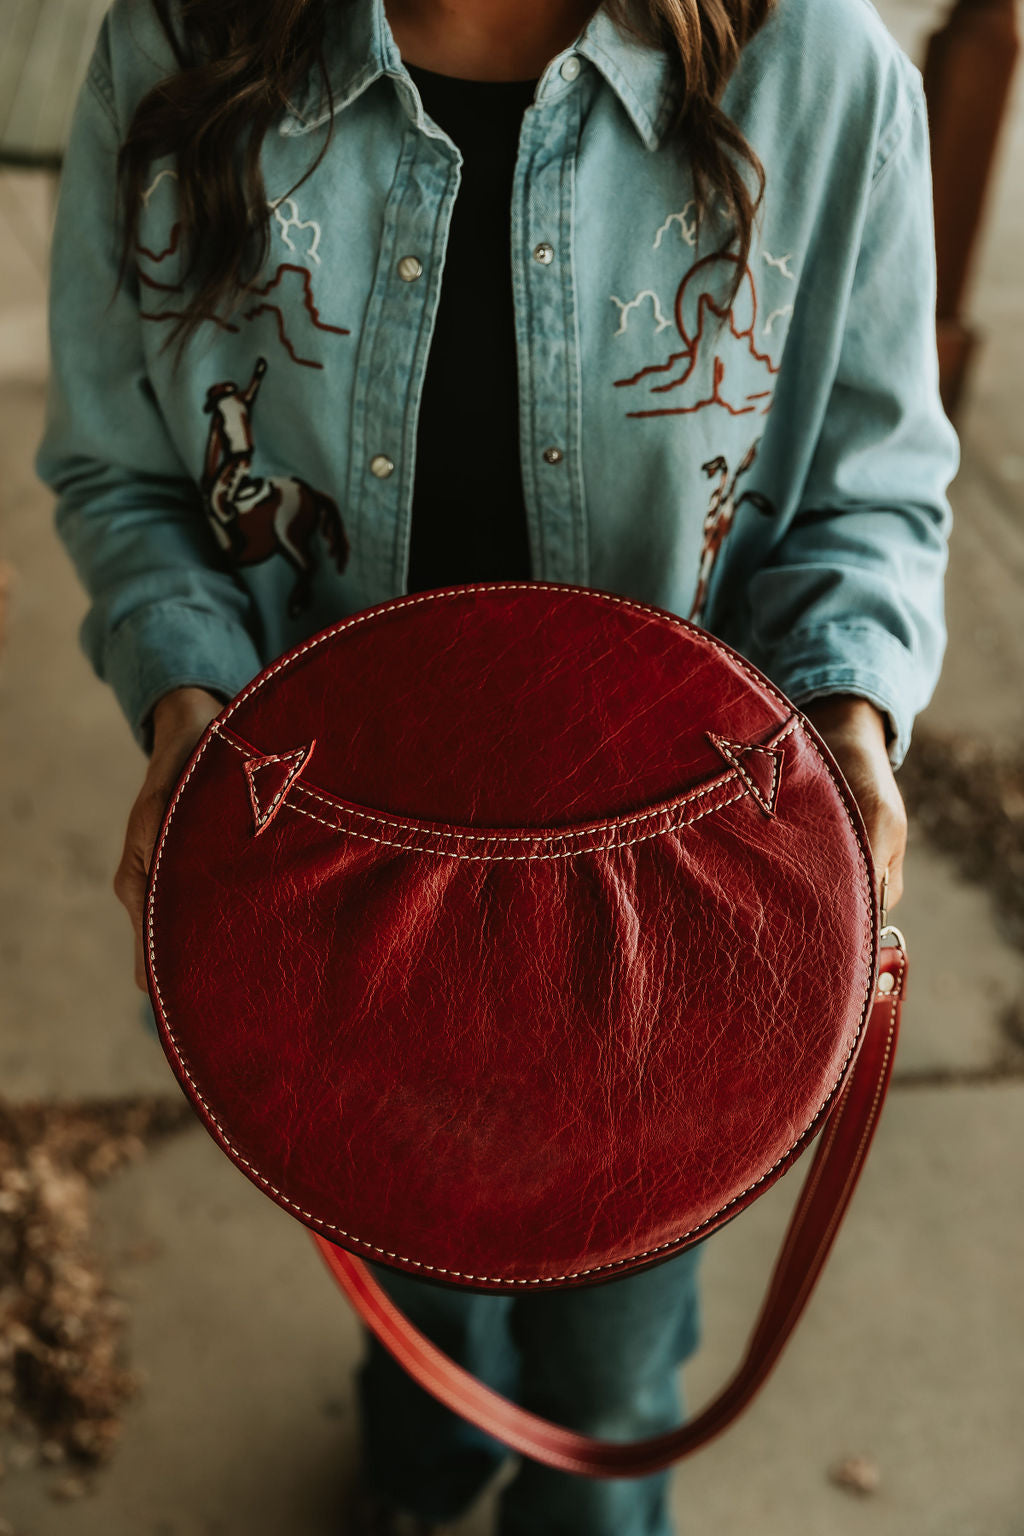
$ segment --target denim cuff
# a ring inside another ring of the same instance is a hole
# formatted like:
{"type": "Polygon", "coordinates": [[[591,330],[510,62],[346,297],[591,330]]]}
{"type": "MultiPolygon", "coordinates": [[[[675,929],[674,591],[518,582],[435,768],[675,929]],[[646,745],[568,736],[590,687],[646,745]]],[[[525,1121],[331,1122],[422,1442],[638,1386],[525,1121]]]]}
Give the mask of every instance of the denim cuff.
{"type": "Polygon", "coordinates": [[[201,687],[230,700],[262,669],[263,663],[246,628],[206,610],[172,601],[145,605],[126,616],[113,630],[103,651],[102,677],[113,689],[138,744],[147,752],[152,748],[148,717],[158,700],[173,689],[186,686],[201,687]]]}
{"type": "Polygon", "coordinates": [[[830,625],[816,629],[795,632],[774,656],[769,675],[794,703],[803,708],[813,699],[833,694],[851,694],[867,699],[889,719],[888,755],[894,768],[899,767],[908,751],[914,716],[929,701],[915,698],[915,687],[920,682],[920,668],[909,651],[887,631],[872,625],[830,625]]]}

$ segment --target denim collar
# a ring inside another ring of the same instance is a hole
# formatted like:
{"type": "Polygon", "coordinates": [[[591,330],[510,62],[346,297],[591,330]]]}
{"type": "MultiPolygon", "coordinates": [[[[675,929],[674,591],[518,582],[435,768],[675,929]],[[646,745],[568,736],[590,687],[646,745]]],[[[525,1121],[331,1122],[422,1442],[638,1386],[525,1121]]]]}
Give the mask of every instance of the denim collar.
{"type": "MultiPolygon", "coordinates": [[[[313,71],[279,127],[282,135],[293,136],[310,132],[347,107],[381,76],[389,76],[410,119],[425,132],[432,131],[393,37],[384,10],[384,0],[336,0],[327,10],[326,60],[333,101],[332,108],[327,105],[319,78],[313,71]]],[[[600,6],[573,43],[549,61],[538,83],[534,103],[546,105],[575,86],[561,77],[561,65],[571,53],[589,61],[614,91],[646,148],[657,150],[666,132],[673,105],[672,73],[668,54],[626,38],[600,6]]]]}

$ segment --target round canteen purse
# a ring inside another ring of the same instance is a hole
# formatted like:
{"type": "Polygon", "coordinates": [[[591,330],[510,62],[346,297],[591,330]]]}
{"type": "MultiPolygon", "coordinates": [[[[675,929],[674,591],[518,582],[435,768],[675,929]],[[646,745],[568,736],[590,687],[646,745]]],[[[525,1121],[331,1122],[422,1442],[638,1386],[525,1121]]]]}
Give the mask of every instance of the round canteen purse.
{"type": "Polygon", "coordinates": [[[516,1449],[565,1470],[600,1476],[644,1475],[697,1448],[731,1420],[767,1376],[815,1283],[867,1152],[891,1069],[906,960],[897,930],[880,930],[869,851],[857,809],[828,752],[801,713],[756,669],[718,640],[670,613],[594,589],[531,582],[465,586],[403,597],[348,617],[272,664],[226,706],[201,739],[169,804],[151,865],[146,914],[150,990],[166,1056],[207,1130],[247,1177],[305,1226],[366,1323],[425,1387],[516,1449]],[[538,1419],[484,1387],[413,1328],[372,1278],[366,1259],[451,1285],[504,1294],[599,1283],[664,1260],[715,1231],[770,1187],[816,1136],[819,1144],[742,1365],[721,1396],[684,1428],[634,1445],[597,1441],[538,1419]]]}

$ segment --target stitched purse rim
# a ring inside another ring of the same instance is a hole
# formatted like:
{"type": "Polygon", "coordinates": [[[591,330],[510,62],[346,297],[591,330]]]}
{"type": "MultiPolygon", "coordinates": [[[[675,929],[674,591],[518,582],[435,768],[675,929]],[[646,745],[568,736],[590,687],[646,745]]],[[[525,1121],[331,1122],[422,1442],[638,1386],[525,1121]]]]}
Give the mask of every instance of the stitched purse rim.
{"type": "Polygon", "coordinates": [[[863,1039],[874,990],[879,944],[877,900],[871,875],[872,865],[861,818],[850,792],[816,731],[786,696],[751,663],[724,642],[670,611],[594,588],[547,582],[503,582],[457,586],[396,598],[353,614],[297,645],[261,671],[209,725],[193,752],[166,810],[149,872],[145,909],[145,959],[157,1018],[178,1079],[200,1112],[204,1123],[230,1159],[279,1204],[305,1223],[370,1258],[452,1281],[508,1289],[569,1283],[641,1266],[692,1244],[746,1204],[784,1172],[816,1134],[845,1081],[863,1039]],[[580,1270],[549,1276],[479,1275],[437,1265],[389,1250],[306,1210],[256,1168],[233,1143],[190,1072],[168,1018],[156,966],[155,907],[160,868],[170,826],[182,796],[210,744],[238,708],[281,671],[345,631],[407,606],[489,592],[505,592],[519,588],[584,596],[664,620],[691,633],[721,653],[767,693],[800,725],[834,786],[853,832],[868,897],[865,931],[871,961],[857,1028],[837,1075],[806,1126],[776,1162],[697,1225],[659,1245],[580,1270]]]}

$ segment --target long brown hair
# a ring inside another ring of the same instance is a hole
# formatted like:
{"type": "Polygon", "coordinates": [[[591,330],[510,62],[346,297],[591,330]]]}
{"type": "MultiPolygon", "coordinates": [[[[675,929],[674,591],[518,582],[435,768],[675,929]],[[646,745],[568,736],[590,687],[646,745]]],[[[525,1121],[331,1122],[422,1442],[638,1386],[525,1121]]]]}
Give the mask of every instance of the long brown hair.
{"type": "MultiPolygon", "coordinates": [[[[270,216],[259,158],[264,136],[311,74],[319,78],[329,114],[334,104],[324,50],[328,7],[347,0],[177,0],[178,25],[171,16],[172,0],[149,0],[172,47],[178,69],[140,100],[119,153],[118,176],[123,238],[120,281],[134,260],[145,183],[151,162],[172,155],[178,176],[180,248],[186,253],[182,287],[194,279],[192,292],[166,341],[182,347],[203,320],[219,313],[263,265],[269,248],[270,216]]],[[[746,264],[766,178],[759,158],[718,104],[744,46],[765,22],[777,0],[603,0],[603,9],[624,33],[670,54],[678,80],[678,97],[668,132],[692,167],[698,225],[706,216],[716,193],[726,220],[722,250],[734,246],[738,254],[733,299],[746,264]]],[[[286,197],[305,181],[326,155],[334,116],[330,114],[320,150],[286,197]]]]}

